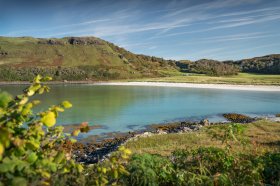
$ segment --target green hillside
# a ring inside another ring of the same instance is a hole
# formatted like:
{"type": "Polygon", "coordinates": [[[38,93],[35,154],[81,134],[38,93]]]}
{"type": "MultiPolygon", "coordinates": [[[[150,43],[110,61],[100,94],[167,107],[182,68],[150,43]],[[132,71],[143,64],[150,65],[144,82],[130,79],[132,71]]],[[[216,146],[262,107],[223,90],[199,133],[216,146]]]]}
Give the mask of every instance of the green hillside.
{"type": "Polygon", "coordinates": [[[113,44],[95,37],[69,37],[58,39],[43,39],[28,37],[11,38],[7,37],[0,37],[0,68],[1,66],[0,80],[29,80],[32,75],[39,73],[45,75],[50,75],[59,80],[74,80],[97,79],[135,78],[144,77],[157,77],[163,75],[159,72],[166,70],[177,70],[176,64],[172,61],[169,61],[159,58],[142,55],[137,55],[130,52],[113,44]]]}

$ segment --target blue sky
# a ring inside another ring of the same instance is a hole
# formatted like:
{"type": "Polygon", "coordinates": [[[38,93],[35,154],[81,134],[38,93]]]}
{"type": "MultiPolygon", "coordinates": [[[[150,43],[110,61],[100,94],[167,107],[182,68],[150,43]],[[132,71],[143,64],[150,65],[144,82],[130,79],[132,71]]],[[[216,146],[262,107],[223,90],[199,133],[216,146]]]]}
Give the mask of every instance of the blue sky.
{"type": "Polygon", "coordinates": [[[171,59],[186,59],[195,60],[203,58],[208,58],[222,60],[247,58],[275,53],[280,53],[280,0],[168,0],[55,0],[43,1],[37,0],[0,0],[0,36],[27,36],[48,38],[53,37],[78,36],[96,36],[114,43],[133,52],[138,53],[171,59]]]}

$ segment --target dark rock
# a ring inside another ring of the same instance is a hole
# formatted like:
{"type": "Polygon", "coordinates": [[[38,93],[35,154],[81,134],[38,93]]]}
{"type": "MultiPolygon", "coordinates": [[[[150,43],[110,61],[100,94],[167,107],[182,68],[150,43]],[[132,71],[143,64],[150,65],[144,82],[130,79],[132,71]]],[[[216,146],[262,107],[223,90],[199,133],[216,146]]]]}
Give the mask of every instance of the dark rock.
{"type": "Polygon", "coordinates": [[[232,113],[226,113],[228,114],[223,114],[224,117],[231,122],[242,123],[249,123],[255,121],[256,121],[256,119],[242,114],[232,113]]]}
{"type": "Polygon", "coordinates": [[[99,40],[97,38],[89,37],[72,37],[68,39],[69,44],[74,45],[102,45],[103,43],[99,40]]]}

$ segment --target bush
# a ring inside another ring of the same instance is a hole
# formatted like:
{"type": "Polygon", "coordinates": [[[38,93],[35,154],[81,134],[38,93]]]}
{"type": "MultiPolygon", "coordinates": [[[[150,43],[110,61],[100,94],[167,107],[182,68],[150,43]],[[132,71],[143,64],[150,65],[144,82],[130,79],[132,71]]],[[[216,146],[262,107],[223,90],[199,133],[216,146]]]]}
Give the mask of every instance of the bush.
{"type": "Polygon", "coordinates": [[[239,69],[234,66],[235,65],[223,63],[218,61],[210,60],[206,60],[206,59],[204,60],[200,60],[189,64],[188,66],[189,72],[196,73],[206,74],[212,76],[222,76],[237,75],[239,71],[239,69]]]}
{"type": "Polygon", "coordinates": [[[156,155],[146,154],[142,154],[144,155],[133,155],[127,167],[127,169],[130,173],[130,174],[126,179],[126,184],[129,185],[171,185],[175,180],[175,171],[174,171],[172,163],[170,162],[168,158],[163,157],[156,155]]]}
{"type": "Polygon", "coordinates": [[[13,99],[5,93],[1,95],[0,120],[0,179],[6,185],[15,185],[17,184],[26,185],[31,182],[37,185],[42,185],[50,183],[51,177],[54,174],[58,174],[81,173],[83,170],[83,166],[68,158],[65,152],[55,150],[66,138],[73,139],[64,135],[62,127],[55,127],[56,119],[59,113],[72,106],[69,102],[66,101],[57,106],[53,106],[46,111],[35,114],[32,112],[32,108],[40,102],[37,100],[30,101],[30,97],[36,94],[41,94],[50,89],[47,86],[41,85],[40,82],[50,79],[37,76],[30,87],[25,90],[22,94],[13,99]]]}
{"type": "Polygon", "coordinates": [[[41,81],[51,80],[48,78],[43,78],[37,75],[30,87],[24,90],[22,94],[17,96],[13,99],[8,93],[0,93],[0,181],[0,185],[18,185],[22,186],[27,185],[93,185],[118,184],[120,181],[119,177],[124,174],[128,174],[124,167],[131,152],[123,147],[120,148],[118,152],[112,154],[108,160],[90,167],[77,163],[71,156],[71,151],[69,152],[61,148],[66,141],[73,143],[76,141],[72,136],[76,136],[81,132],[86,132],[90,129],[87,124],[81,124],[80,128],[74,130],[71,135],[63,133],[63,127],[59,126],[55,126],[58,115],[66,109],[72,107],[71,103],[65,101],[58,105],[50,107],[48,110],[34,114],[32,108],[41,102],[30,98],[36,94],[41,94],[49,90],[49,87],[41,84],[41,81]]]}

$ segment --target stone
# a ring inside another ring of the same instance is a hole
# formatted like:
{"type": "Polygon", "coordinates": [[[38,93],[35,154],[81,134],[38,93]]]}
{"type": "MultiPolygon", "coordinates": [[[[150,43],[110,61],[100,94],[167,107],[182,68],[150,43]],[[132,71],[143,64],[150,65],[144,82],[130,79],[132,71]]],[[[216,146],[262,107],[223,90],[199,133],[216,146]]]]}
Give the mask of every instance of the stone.
{"type": "Polygon", "coordinates": [[[210,124],[208,119],[204,119],[200,121],[200,124],[203,126],[209,126],[210,124]]]}
{"type": "Polygon", "coordinates": [[[163,130],[159,129],[156,131],[156,133],[161,134],[167,134],[167,132],[163,130]]]}
{"type": "Polygon", "coordinates": [[[191,132],[193,130],[188,127],[183,127],[182,131],[185,132],[191,132]]]}

